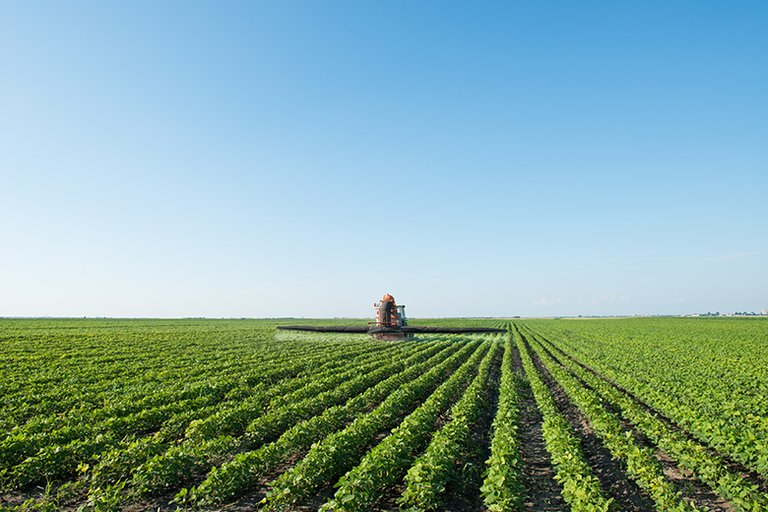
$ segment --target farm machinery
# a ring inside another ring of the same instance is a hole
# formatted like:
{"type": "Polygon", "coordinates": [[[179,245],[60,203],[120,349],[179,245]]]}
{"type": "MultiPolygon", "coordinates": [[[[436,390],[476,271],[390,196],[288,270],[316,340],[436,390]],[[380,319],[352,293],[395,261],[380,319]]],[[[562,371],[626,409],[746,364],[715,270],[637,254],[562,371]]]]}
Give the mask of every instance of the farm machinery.
{"type": "Polygon", "coordinates": [[[472,333],[489,333],[504,332],[503,329],[471,327],[414,326],[408,325],[404,305],[398,305],[392,295],[387,292],[374,306],[376,313],[376,318],[374,322],[370,322],[366,325],[352,326],[306,326],[298,325],[278,326],[277,329],[286,330],[340,333],[365,333],[381,340],[398,340],[411,337],[416,333],[440,333],[449,334],[472,333]]]}

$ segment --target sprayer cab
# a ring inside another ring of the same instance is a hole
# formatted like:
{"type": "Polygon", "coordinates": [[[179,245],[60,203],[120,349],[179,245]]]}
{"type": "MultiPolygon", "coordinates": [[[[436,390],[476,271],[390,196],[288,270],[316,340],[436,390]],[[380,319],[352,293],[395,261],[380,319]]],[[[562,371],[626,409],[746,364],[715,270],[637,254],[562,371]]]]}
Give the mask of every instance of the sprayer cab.
{"type": "Polygon", "coordinates": [[[407,325],[407,321],[405,313],[405,305],[397,305],[394,297],[390,294],[385,294],[379,302],[373,304],[376,311],[376,319],[375,326],[380,327],[399,328],[407,325]]]}

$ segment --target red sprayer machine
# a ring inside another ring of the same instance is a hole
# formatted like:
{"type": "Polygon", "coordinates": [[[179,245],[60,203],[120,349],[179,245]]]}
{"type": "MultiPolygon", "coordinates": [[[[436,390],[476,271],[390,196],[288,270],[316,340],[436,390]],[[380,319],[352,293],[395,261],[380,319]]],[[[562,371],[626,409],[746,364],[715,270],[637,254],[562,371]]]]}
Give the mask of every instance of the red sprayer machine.
{"type": "Polygon", "coordinates": [[[393,296],[387,293],[373,306],[376,310],[376,322],[371,322],[366,326],[303,326],[299,325],[289,326],[278,326],[277,328],[283,330],[291,330],[340,333],[366,333],[383,340],[396,340],[410,337],[415,333],[443,333],[448,334],[471,333],[489,333],[504,332],[504,329],[468,327],[408,326],[404,305],[398,305],[393,296]]]}

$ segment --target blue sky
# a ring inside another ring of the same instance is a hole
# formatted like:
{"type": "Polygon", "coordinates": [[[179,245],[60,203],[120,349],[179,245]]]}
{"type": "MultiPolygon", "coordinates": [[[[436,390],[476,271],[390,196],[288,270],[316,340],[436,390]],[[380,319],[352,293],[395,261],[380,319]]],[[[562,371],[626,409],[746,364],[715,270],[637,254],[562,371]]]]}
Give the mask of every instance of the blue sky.
{"type": "Polygon", "coordinates": [[[0,213],[0,316],[369,316],[373,300],[388,291],[407,306],[410,316],[632,314],[757,310],[768,307],[768,7],[764,2],[176,2],[4,2],[0,7],[0,213]]]}

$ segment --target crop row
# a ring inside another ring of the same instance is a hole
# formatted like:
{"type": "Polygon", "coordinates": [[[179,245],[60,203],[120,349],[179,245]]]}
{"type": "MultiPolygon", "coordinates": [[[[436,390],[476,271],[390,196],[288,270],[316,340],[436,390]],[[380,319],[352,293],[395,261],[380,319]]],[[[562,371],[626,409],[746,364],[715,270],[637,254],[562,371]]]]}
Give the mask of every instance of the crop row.
{"type": "MultiPolygon", "coordinates": [[[[91,340],[71,339],[71,345],[62,346],[62,340],[55,337],[50,342],[31,354],[8,355],[8,361],[12,363],[13,377],[4,383],[5,399],[2,404],[2,417],[14,422],[8,429],[12,435],[20,425],[31,432],[35,425],[42,421],[42,429],[48,431],[56,429],[58,423],[72,415],[92,414],[100,409],[106,409],[104,416],[123,415],[151,404],[144,401],[167,402],[176,393],[194,393],[201,380],[215,376],[219,383],[248,380],[242,369],[265,368],[281,360],[297,361],[310,355],[321,361],[319,354],[313,354],[310,343],[288,342],[272,350],[267,342],[256,340],[249,345],[234,345],[224,340],[221,346],[205,349],[206,359],[212,351],[218,356],[202,363],[200,350],[191,343],[185,346],[183,339],[171,346],[171,341],[159,340],[154,336],[139,343],[135,340],[118,338],[105,354],[91,353],[96,347],[88,344],[91,340]],[[168,382],[181,385],[168,386],[168,382]]],[[[326,348],[329,352],[349,350],[353,344],[330,343],[326,348]]],[[[256,332],[259,337],[266,337],[264,332],[256,332]]],[[[250,373],[258,380],[260,373],[250,373]]]]}
{"type": "Polygon", "coordinates": [[[666,323],[654,331],[637,322],[569,325],[568,332],[544,324],[543,333],[558,340],[569,353],[578,354],[587,363],[624,387],[720,453],[738,461],[758,474],[768,475],[768,403],[764,398],[768,393],[768,356],[764,349],[767,339],[762,321],[724,321],[695,323],[696,328],[688,332],[682,328],[670,329],[666,323]]]}
{"type": "Polygon", "coordinates": [[[265,504],[268,509],[282,509],[303,500],[323,486],[335,480],[351,469],[363,454],[372,446],[378,434],[396,426],[404,415],[411,411],[416,404],[431,394],[442,381],[449,376],[465,361],[469,354],[482,349],[483,342],[477,341],[467,343],[454,355],[415,379],[407,383],[391,394],[377,407],[369,413],[358,417],[344,429],[328,436],[318,443],[291,469],[283,473],[270,484],[272,490],[268,493],[265,504]]]}
{"type": "MultiPolygon", "coordinates": [[[[1,446],[17,448],[14,454],[17,457],[28,455],[39,446],[39,452],[29,457],[11,470],[11,474],[16,485],[21,486],[43,479],[54,479],[72,475],[80,465],[98,454],[121,444],[126,435],[158,430],[167,419],[187,414],[190,410],[216,403],[217,395],[209,395],[201,398],[168,404],[143,410],[129,416],[114,418],[97,424],[83,423],[70,427],[64,427],[45,435],[38,435],[27,437],[20,436],[15,444],[5,443],[1,446]],[[19,445],[23,446],[25,450],[18,450],[19,445]]],[[[262,387],[262,395],[273,396],[280,390],[280,386],[262,387]]]]}
{"type": "MultiPolygon", "coordinates": [[[[119,396],[111,392],[100,407],[77,405],[56,416],[45,410],[37,410],[35,416],[28,421],[16,425],[8,433],[0,446],[0,452],[5,456],[4,446],[23,439],[30,445],[27,451],[34,451],[35,447],[74,439],[94,434],[90,430],[103,421],[112,421],[156,407],[209,395],[216,402],[226,398],[234,389],[250,389],[259,384],[270,385],[282,379],[295,376],[306,369],[326,360],[327,356],[323,356],[305,348],[302,354],[296,354],[291,351],[255,364],[243,360],[236,376],[228,379],[220,366],[207,368],[200,366],[185,375],[183,386],[167,386],[156,390],[154,386],[140,385],[129,391],[122,388],[119,396]]],[[[70,400],[85,400],[87,393],[82,390],[70,390],[70,400]]],[[[338,347],[331,352],[340,357],[348,356],[350,348],[338,347]]],[[[94,373],[108,385],[111,379],[99,372],[94,373]]],[[[351,348],[358,353],[363,349],[351,348]]],[[[230,398],[241,398],[240,394],[230,398]]]]}
{"type": "Polygon", "coordinates": [[[516,333],[517,346],[525,373],[543,418],[542,425],[542,434],[556,471],[556,478],[561,485],[563,498],[570,506],[572,512],[606,512],[610,509],[612,500],[604,496],[599,481],[593,472],[568,421],[559,411],[549,389],[539,374],[519,332],[516,333]]]}
{"type": "MultiPolygon", "coordinates": [[[[718,339],[732,323],[703,323],[700,342],[686,321],[527,321],[494,323],[509,330],[505,336],[424,336],[411,341],[381,343],[362,336],[331,336],[312,333],[274,334],[269,322],[145,322],[130,330],[125,322],[29,321],[48,328],[28,331],[14,327],[24,322],[0,322],[0,345],[9,359],[0,362],[0,427],[0,484],[2,509],[52,508],[109,510],[167,507],[202,510],[225,508],[243,496],[258,509],[277,511],[314,506],[328,512],[399,508],[413,512],[461,508],[465,499],[492,512],[516,511],[544,506],[554,488],[537,489],[540,465],[551,464],[563,498],[571,511],[617,511],[624,500],[613,485],[640,486],[638,498],[653,500],[656,510],[693,512],[712,502],[720,509],[750,512],[768,510],[768,494],[761,457],[768,425],[757,420],[768,408],[757,397],[768,373],[725,346],[724,340],[747,351],[753,324],[718,339]],[[538,441],[539,425],[549,459],[522,446],[522,439],[538,441]],[[613,456],[611,475],[596,465],[595,449],[613,456]],[[665,474],[659,459],[679,467],[675,482],[665,474]],[[733,370],[717,366],[733,359],[733,370]],[[642,341],[636,332],[658,336],[642,341]],[[674,344],[676,331],[687,345],[674,344]],[[49,487],[40,498],[39,491],[45,481],[49,487]],[[734,396],[717,404],[731,390],[734,396]]],[[[485,320],[472,320],[478,326],[495,325],[485,320]]]]}
{"type": "Polygon", "coordinates": [[[520,450],[519,425],[519,407],[521,379],[517,378],[513,369],[513,340],[510,332],[505,342],[504,354],[502,359],[498,406],[492,426],[491,454],[486,463],[487,470],[481,490],[485,503],[491,512],[500,512],[522,509],[525,492],[522,480],[522,470],[523,462],[520,450]]]}
{"type": "MultiPolygon", "coordinates": [[[[651,414],[636,401],[603,378],[587,370],[576,361],[562,351],[559,364],[583,381],[617,408],[625,419],[630,422],[674,460],[700,480],[710,486],[713,491],[726,498],[739,510],[747,512],[757,512],[768,510],[768,496],[759,489],[758,485],[749,482],[740,474],[729,469],[724,461],[701,444],[694,441],[678,430],[674,429],[655,415],[651,414]]],[[[547,341],[548,348],[558,349],[547,341]]]]}
{"type": "Polygon", "coordinates": [[[477,375],[458,402],[451,408],[449,421],[435,433],[425,452],[416,459],[408,471],[404,479],[406,487],[399,501],[402,507],[412,511],[427,511],[439,509],[443,505],[447,486],[452,483],[456,483],[461,476],[461,471],[465,464],[471,464],[473,448],[472,443],[472,430],[478,428],[482,415],[489,407],[489,400],[495,388],[495,383],[492,379],[492,372],[500,345],[495,341],[493,345],[480,364],[477,375]]]}
{"type": "MultiPolygon", "coordinates": [[[[369,387],[403,369],[405,363],[394,358],[394,362],[380,361],[366,371],[361,371],[361,367],[353,368],[348,372],[332,374],[307,385],[313,389],[321,388],[325,390],[315,396],[292,402],[287,402],[278,397],[275,407],[266,409],[266,414],[256,417],[245,429],[245,437],[240,439],[225,435],[203,440],[191,439],[173,446],[167,451],[150,459],[138,468],[133,477],[133,486],[143,494],[152,493],[186,484],[194,474],[207,471],[224,461],[233,450],[252,449],[277,437],[296,423],[321,413],[325,409],[339,404],[364,391],[369,387]]],[[[439,350],[440,345],[417,351],[415,355],[406,360],[411,363],[422,361],[431,356],[434,350],[439,350]]],[[[242,432],[237,430],[232,433],[239,436],[242,432]]]]}
{"type": "MultiPolygon", "coordinates": [[[[350,512],[372,508],[383,495],[386,489],[400,480],[413,462],[417,454],[422,450],[434,431],[439,416],[462,392],[468,385],[473,373],[477,372],[475,391],[482,390],[488,378],[491,366],[498,349],[498,343],[485,343],[420,406],[403,420],[401,424],[369,452],[365,456],[358,465],[341,478],[337,485],[338,489],[333,498],[322,507],[323,511],[341,511],[350,512]],[[477,364],[483,358],[478,372],[477,364]]],[[[445,441],[445,437],[437,440],[438,444],[431,445],[424,457],[433,457],[445,441]]],[[[407,484],[415,483],[415,479],[411,478],[407,484]]]]}
{"type": "Polygon", "coordinates": [[[205,480],[192,490],[183,489],[177,496],[177,501],[194,503],[205,506],[211,505],[235,499],[256,483],[258,478],[262,477],[292,455],[303,453],[314,443],[320,441],[330,434],[341,429],[356,417],[378,404],[397,389],[435,365],[439,364],[459,348],[454,343],[447,346],[438,346],[441,350],[428,358],[422,359],[409,358],[403,362],[403,369],[343,404],[328,408],[321,414],[299,422],[274,441],[254,450],[241,453],[235,456],[233,460],[212,469],[205,480]]]}
{"type": "Polygon", "coordinates": [[[618,416],[614,413],[605,409],[599,396],[592,390],[582,385],[577,379],[557,365],[551,357],[537,345],[534,351],[540,359],[544,366],[588,420],[591,427],[610,451],[613,457],[624,462],[628,474],[635,482],[650,495],[659,511],[690,512],[698,510],[692,503],[684,499],[664,474],[663,469],[650,448],[638,446],[631,432],[625,431],[618,416]]]}

